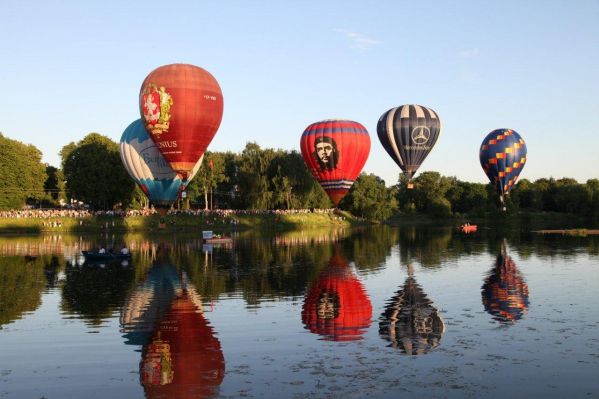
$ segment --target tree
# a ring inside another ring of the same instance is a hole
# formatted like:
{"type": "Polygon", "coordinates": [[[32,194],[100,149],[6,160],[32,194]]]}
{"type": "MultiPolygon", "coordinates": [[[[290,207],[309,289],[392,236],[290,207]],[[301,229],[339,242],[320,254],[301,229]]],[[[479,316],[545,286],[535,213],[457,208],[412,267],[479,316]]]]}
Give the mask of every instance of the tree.
{"type": "Polygon", "coordinates": [[[445,196],[449,189],[456,183],[457,179],[453,177],[451,178],[442,176],[439,172],[424,172],[413,180],[414,187],[411,193],[417,211],[431,214],[435,216],[449,216],[451,213],[451,205],[445,196]]]}
{"type": "Polygon", "coordinates": [[[42,153],[35,146],[24,144],[18,141],[7,138],[0,134],[0,167],[0,209],[9,209],[20,208],[25,204],[27,200],[40,200],[45,197],[44,186],[46,179],[46,165],[41,163],[42,153]]]}
{"type": "Polygon", "coordinates": [[[287,209],[291,209],[293,187],[289,178],[286,175],[285,177],[280,164],[277,169],[277,173],[272,179],[274,187],[274,201],[275,207],[284,207],[287,209]]]}
{"type": "Polygon", "coordinates": [[[591,208],[589,217],[590,216],[597,218],[599,218],[599,179],[590,179],[586,181],[586,185],[591,193],[590,208],[591,208]]]}
{"type": "Polygon", "coordinates": [[[55,167],[47,165],[46,170],[47,179],[44,183],[44,189],[48,197],[56,204],[61,200],[65,200],[65,189],[64,176],[61,170],[55,167]]]}
{"type": "Polygon", "coordinates": [[[225,154],[221,153],[206,152],[200,168],[194,178],[188,186],[186,190],[191,200],[197,200],[200,195],[204,195],[205,210],[213,209],[213,192],[220,183],[228,181],[228,178],[225,173],[225,154]]]}
{"type": "Polygon", "coordinates": [[[243,198],[245,207],[249,209],[258,209],[262,210],[271,209],[273,194],[270,190],[270,184],[267,172],[274,155],[274,151],[270,149],[262,150],[258,144],[249,142],[242,152],[239,163],[239,188],[242,199],[243,198]]]}
{"type": "Polygon", "coordinates": [[[90,133],[76,144],[71,143],[62,148],[61,154],[63,163],[63,169],[66,181],[66,186],[70,196],[91,205],[94,209],[110,209],[120,203],[126,205],[130,203],[134,194],[134,183],[122,164],[118,150],[118,145],[109,138],[96,133],[90,133]]]}
{"type": "Polygon", "coordinates": [[[379,177],[373,174],[368,174],[362,173],[354,183],[349,192],[341,203],[341,207],[348,210],[352,213],[366,219],[373,220],[382,220],[390,218],[398,207],[396,196],[396,188],[394,187],[389,189],[385,186],[385,182],[379,177]]]}
{"type": "Polygon", "coordinates": [[[484,212],[488,201],[488,194],[486,188],[486,184],[465,182],[461,181],[456,181],[447,191],[446,196],[451,204],[452,210],[455,213],[463,214],[470,213],[480,213],[484,212]]]}

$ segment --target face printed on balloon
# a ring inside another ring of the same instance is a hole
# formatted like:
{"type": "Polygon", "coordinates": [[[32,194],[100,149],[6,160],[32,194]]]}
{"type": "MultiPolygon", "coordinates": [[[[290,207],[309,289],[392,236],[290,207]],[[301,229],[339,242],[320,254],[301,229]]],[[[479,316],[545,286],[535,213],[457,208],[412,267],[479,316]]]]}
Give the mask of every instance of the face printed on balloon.
{"type": "Polygon", "coordinates": [[[314,155],[322,171],[336,169],[339,158],[338,150],[337,145],[334,139],[328,136],[321,136],[316,139],[314,145],[315,148],[314,155]]]}

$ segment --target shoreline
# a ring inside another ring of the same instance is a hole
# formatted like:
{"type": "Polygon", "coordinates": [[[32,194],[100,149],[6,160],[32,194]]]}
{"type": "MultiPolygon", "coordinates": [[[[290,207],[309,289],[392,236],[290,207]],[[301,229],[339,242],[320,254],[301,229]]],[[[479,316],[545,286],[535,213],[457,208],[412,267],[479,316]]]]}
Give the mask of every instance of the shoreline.
{"type": "Polygon", "coordinates": [[[0,218],[0,235],[63,233],[119,233],[142,232],[161,234],[168,234],[174,232],[200,232],[204,230],[211,230],[220,232],[270,229],[288,230],[306,228],[339,227],[348,227],[354,225],[366,225],[372,223],[356,218],[347,212],[340,211],[335,213],[298,213],[238,214],[227,216],[222,216],[217,214],[199,215],[173,214],[164,216],[165,226],[161,229],[160,224],[161,217],[157,215],[120,217],[116,216],[58,217],[44,218],[0,218]]]}

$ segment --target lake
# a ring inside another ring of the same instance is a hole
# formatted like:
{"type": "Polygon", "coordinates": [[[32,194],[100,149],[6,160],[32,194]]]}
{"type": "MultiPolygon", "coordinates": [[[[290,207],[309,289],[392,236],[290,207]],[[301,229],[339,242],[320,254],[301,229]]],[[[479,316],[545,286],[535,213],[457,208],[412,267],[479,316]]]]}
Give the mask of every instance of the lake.
{"type": "Polygon", "coordinates": [[[449,228],[376,226],[371,228],[263,233],[235,233],[232,245],[205,245],[199,236],[181,234],[146,236],[142,234],[82,236],[63,234],[0,238],[0,398],[256,398],[537,397],[599,397],[599,237],[544,236],[521,229],[484,228],[468,236],[449,228]],[[117,248],[126,243],[133,255],[131,262],[85,262],[80,251],[104,245],[117,248]]]}

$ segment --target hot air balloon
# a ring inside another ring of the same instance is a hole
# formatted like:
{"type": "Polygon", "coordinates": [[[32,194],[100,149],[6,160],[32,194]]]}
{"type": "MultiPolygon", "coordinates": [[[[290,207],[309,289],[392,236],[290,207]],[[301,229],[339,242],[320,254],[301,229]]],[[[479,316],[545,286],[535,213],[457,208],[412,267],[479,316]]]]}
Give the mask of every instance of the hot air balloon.
{"type": "Polygon", "coordinates": [[[402,353],[414,356],[426,354],[438,346],[445,331],[445,326],[439,312],[410,273],[403,286],[387,303],[384,312],[381,316],[379,326],[379,332],[382,337],[390,341],[390,347],[401,349],[402,353]]]}
{"type": "Polygon", "coordinates": [[[193,285],[179,275],[176,266],[169,264],[153,264],[146,280],[127,301],[127,310],[121,313],[121,321],[127,344],[142,345],[142,358],[139,365],[140,379],[147,398],[194,398],[215,397],[224,377],[225,363],[220,343],[208,321],[204,316],[202,299],[193,285]]]}
{"type": "Polygon", "coordinates": [[[368,157],[370,149],[370,137],[365,127],[359,123],[348,120],[329,119],[314,123],[308,126],[301,136],[300,145],[303,158],[311,173],[324,189],[336,206],[347,193],[360,173],[368,157]]]}
{"type": "Polygon", "coordinates": [[[527,311],[529,304],[529,291],[527,285],[516,266],[515,262],[506,254],[505,244],[502,244],[502,248],[493,268],[489,273],[481,289],[482,296],[482,300],[485,310],[493,316],[493,318],[501,323],[511,324],[522,318],[527,311]]]}
{"type": "Polygon", "coordinates": [[[411,188],[410,181],[435,144],[440,134],[441,128],[441,122],[436,112],[429,108],[418,105],[403,105],[398,107],[390,109],[381,116],[377,125],[377,131],[379,139],[384,148],[406,175],[408,180],[408,187],[411,188]]]}
{"type": "Polygon", "coordinates": [[[121,138],[119,150],[123,164],[130,175],[148,197],[151,202],[163,216],[181,192],[197,172],[201,164],[202,156],[189,174],[187,180],[182,180],[170,167],[156,147],[145,128],[143,122],[139,119],[130,124],[125,130],[121,138]]]}
{"type": "Polygon", "coordinates": [[[157,68],[148,75],[143,82],[139,93],[140,112],[145,125],[158,149],[174,171],[180,175],[183,180],[187,180],[192,170],[204,153],[217,131],[222,118],[223,106],[223,98],[219,84],[210,73],[199,67],[186,64],[172,64],[157,68]]]}
{"type": "Polygon", "coordinates": [[[336,251],[329,261],[329,265],[312,284],[306,296],[302,312],[302,320],[307,329],[323,336],[325,340],[342,341],[358,340],[371,323],[372,311],[372,305],[362,284],[352,271],[347,261],[336,251]]]}
{"type": "Polygon", "coordinates": [[[494,184],[504,210],[505,210],[505,198],[517,180],[519,175],[522,170],[527,159],[527,150],[525,142],[516,131],[509,129],[496,129],[488,134],[482,142],[479,155],[481,165],[492,184],[494,184]]]}

